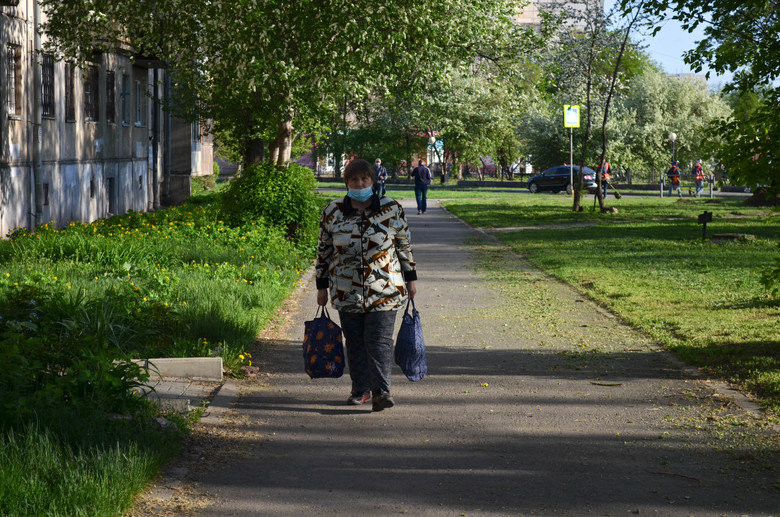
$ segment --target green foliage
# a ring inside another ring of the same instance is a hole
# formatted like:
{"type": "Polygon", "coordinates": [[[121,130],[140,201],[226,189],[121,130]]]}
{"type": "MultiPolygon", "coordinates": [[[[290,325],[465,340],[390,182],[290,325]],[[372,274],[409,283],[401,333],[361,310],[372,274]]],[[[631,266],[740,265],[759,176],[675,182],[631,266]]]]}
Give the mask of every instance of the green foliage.
{"type": "Polygon", "coordinates": [[[206,2],[156,1],[152,12],[145,0],[112,1],[94,0],[87,6],[79,0],[44,0],[43,5],[49,21],[46,28],[51,44],[69,57],[113,47],[115,39],[125,40],[164,60],[175,73],[178,100],[171,105],[190,118],[199,115],[216,120],[220,128],[231,132],[243,150],[256,138],[275,145],[290,144],[289,123],[294,131],[315,134],[331,123],[330,112],[346,97],[362,98],[374,87],[401,83],[415,88],[444,78],[451,68],[467,69],[479,53],[491,51],[491,42],[504,33],[521,4],[515,0],[420,0],[413,2],[383,2],[352,0],[326,3],[306,1],[270,0],[262,2],[239,2],[220,0],[206,2]],[[420,63],[438,63],[424,74],[419,73],[420,63]],[[193,49],[197,49],[198,66],[193,66],[193,49]]]}
{"type": "Polygon", "coordinates": [[[219,174],[219,169],[215,162],[215,169],[214,174],[203,176],[197,176],[191,178],[191,190],[193,194],[195,194],[200,191],[207,191],[212,189],[216,186],[217,178],[219,174]]]}
{"type": "Polygon", "coordinates": [[[759,185],[767,188],[771,197],[780,194],[780,165],[780,148],[777,144],[780,139],[780,123],[777,116],[780,105],[780,89],[769,90],[741,92],[737,95],[732,95],[735,111],[732,117],[723,117],[713,121],[709,130],[713,136],[708,143],[713,156],[717,157],[728,170],[729,181],[733,184],[740,184],[754,188],[759,185]]]}
{"type": "Polygon", "coordinates": [[[318,205],[314,189],[314,176],[311,170],[296,164],[291,164],[287,167],[280,167],[266,162],[248,168],[230,183],[223,196],[221,212],[228,223],[235,226],[244,226],[253,222],[260,222],[283,228],[287,236],[311,246],[318,215],[318,205]]]}
{"type": "Polygon", "coordinates": [[[777,297],[780,293],[780,254],[774,258],[774,264],[771,263],[761,268],[760,281],[761,283],[770,294],[772,296],[777,297]]]}
{"type": "MultiPolygon", "coordinates": [[[[745,112],[738,107],[733,120],[725,117],[712,127],[721,138],[721,147],[714,146],[713,151],[716,158],[721,158],[734,181],[769,186],[773,195],[778,193],[777,178],[779,174],[777,143],[780,138],[780,88],[777,81],[780,76],[780,52],[777,45],[780,40],[780,21],[776,2],[772,0],[651,0],[643,2],[643,9],[655,20],[660,21],[671,17],[681,22],[683,28],[691,32],[701,28],[703,36],[694,49],[685,53],[685,60],[696,71],[701,71],[705,66],[719,74],[733,73],[733,81],[724,89],[737,92],[738,97],[748,97],[760,91],[762,99],[758,106],[745,112]]],[[[624,11],[637,3],[630,0],[622,0],[624,11]]]]}

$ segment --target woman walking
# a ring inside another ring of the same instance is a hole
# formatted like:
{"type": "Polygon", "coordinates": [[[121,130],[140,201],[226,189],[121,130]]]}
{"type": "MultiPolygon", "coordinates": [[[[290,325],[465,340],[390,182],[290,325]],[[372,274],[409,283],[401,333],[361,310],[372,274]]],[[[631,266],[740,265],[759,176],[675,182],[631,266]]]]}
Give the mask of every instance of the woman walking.
{"type": "Polygon", "coordinates": [[[416,270],[412,255],[409,230],[405,215],[400,203],[388,197],[380,196],[373,192],[374,174],[370,164],[363,159],[354,159],[344,169],[344,180],[349,192],[344,198],[333,201],[323,210],[320,226],[316,272],[317,303],[322,306],[326,305],[330,294],[331,303],[338,311],[345,338],[352,388],[347,404],[360,405],[371,399],[373,411],[380,411],[395,405],[390,393],[390,374],[393,358],[393,333],[397,311],[409,299],[413,299],[416,293],[416,270]]]}

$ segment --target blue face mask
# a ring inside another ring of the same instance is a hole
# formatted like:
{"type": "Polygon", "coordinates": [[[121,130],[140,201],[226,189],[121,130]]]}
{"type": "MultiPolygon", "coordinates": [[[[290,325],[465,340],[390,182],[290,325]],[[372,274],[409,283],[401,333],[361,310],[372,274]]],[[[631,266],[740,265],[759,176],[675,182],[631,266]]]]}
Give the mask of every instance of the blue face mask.
{"type": "Polygon", "coordinates": [[[373,190],[371,186],[361,189],[349,189],[347,195],[351,198],[357,200],[355,201],[363,202],[369,199],[373,194],[373,190]]]}

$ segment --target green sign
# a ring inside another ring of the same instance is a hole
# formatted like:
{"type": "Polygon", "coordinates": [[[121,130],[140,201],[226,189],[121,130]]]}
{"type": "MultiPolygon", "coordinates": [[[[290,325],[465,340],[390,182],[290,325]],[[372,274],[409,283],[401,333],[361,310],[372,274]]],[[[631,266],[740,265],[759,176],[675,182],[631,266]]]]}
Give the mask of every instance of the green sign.
{"type": "Polygon", "coordinates": [[[580,109],[579,105],[564,105],[564,124],[565,128],[580,128],[580,109]]]}

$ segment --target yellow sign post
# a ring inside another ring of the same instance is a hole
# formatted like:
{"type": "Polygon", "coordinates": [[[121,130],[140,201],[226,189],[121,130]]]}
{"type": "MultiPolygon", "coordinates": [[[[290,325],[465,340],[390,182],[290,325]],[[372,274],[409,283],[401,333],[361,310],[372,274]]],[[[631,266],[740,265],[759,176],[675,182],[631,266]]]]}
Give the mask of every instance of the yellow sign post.
{"type": "Polygon", "coordinates": [[[564,105],[564,127],[570,129],[570,184],[572,195],[574,197],[573,174],[573,128],[580,128],[580,109],[579,105],[564,105]]]}

